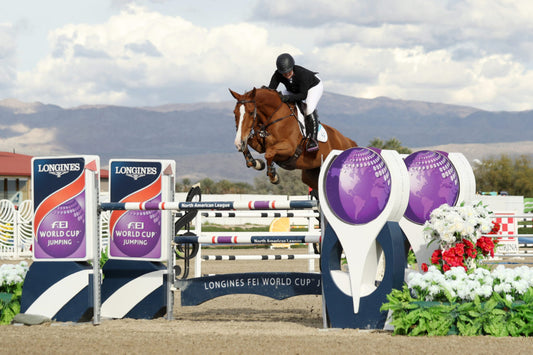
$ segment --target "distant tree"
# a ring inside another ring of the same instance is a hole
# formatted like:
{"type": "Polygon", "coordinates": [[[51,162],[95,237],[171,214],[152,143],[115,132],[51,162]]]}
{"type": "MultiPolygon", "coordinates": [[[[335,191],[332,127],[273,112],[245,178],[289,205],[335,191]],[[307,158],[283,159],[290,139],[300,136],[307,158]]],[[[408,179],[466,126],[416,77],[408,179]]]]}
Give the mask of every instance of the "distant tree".
{"type": "Polygon", "coordinates": [[[208,178],[204,178],[204,179],[200,181],[200,185],[202,193],[207,194],[212,194],[216,184],[212,179],[208,178]]]}
{"type": "Polygon", "coordinates": [[[476,189],[481,192],[496,191],[496,192],[505,191],[512,195],[526,196],[527,197],[533,196],[533,169],[530,158],[523,155],[514,160],[506,155],[501,155],[499,159],[484,159],[481,163],[474,166],[474,172],[476,179],[476,189]]]}
{"type": "Polygon", "coordinates": [[[516,159],[514,163],[514,179],[513,183],[514,189],[514,194],[516,195],[528,197],[533,197],[533,169],[530,158],[524,155],[522,155],[516,159]]]}
{"type": "MultiPolygon", "coordinates": [[[[253,187],[251,184],[243,182],[233,182],[224,179],[216,182],[209,178],[205,178],[199,181],[199,183],[201,188],[202,194],[244,194],[253,192],[253,187]]],[[[192,185],[190,179],[183,179],[182,183],[176,183],[176,191],[181,192],[188,192],[192,185]]]]}
{"type": "Polygon", "coordinates": [[[399,152],[397,153],[404,154],[411,154],[412,150],[406,147],[402,146],[402,143],[396,138],[392,138],[384,142],[379,138],[373,138],[375,139],[371,140],[368,146],[380,149],[395,150],[399,152]]]}
{"type": "Polygon", "coordinates": [[[191,187],[191,180],[188,178],[183,178],[181,182],[182,183],[176,182],[175,187],[176,191],[179,192],[188,192],[191,187]]]}
{"type": "MultiPolygon", "coordinates": [[[[277,195],[307,195],[309,190],[307,186],[301,182],[301,170],[288,171],[283,169],[277,169],[281,182],[277,185],[271,184],[268,178],[265,174],[259,174],[254,180],[254,185],[244,182],[234,182],[224,179],[216,182],[209,178],[205,178],[199,182],[202,190],[202,194],[254,194],[277,195]]],[[[184,178],[181,183],[176,183],[176,191],[181,192],[188,192],[192,185],[191,179],[184,178]]]]}
{"type": "Polygon", "coordinates": [[[214,186],[213,192],[211,193],[218,194],[243,194],[248,193],[252,190],[252,186],[249,184],[241,182],[233,182],[224,179],[217,182],[214,186]]]}

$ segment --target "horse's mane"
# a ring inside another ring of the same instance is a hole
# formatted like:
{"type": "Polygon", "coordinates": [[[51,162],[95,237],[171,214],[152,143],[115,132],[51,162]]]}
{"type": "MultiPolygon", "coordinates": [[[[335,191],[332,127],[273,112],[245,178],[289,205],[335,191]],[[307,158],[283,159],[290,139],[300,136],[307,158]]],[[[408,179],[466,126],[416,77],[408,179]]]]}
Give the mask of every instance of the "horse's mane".
{"type": "Polygon", "coordinates": [[[275,91],[277,90],[273,89],[272,89],[264,85],[262,86],[258,89],[262,89],[274,92],[275,91]]]}
{"type": "Polygon", "coordinates": [[[256,97],[257,95],[258,94],[273,95],[277,97],[281,100],[281,93],[276,90],[263,85],[260,88],[256,89],[256,97]]]}

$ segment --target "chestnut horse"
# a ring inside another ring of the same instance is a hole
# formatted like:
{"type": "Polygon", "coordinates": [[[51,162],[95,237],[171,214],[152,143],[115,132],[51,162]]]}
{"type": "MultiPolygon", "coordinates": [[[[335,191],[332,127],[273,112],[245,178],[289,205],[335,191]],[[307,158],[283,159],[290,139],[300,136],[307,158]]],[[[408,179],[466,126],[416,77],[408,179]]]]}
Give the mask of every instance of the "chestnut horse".
{"type": "Polygon", "coordinates": [[[242,95],[230,90],[231,94],[237,101],[234,111],[237,131],[235,141],[236,148],[243,153],[248,167],[253,167],[258,170],[264,169],[265,165],[264,161],[260,159],[254,159],[248,149],[248,145],[259,153],[264,154],[266,160],[267,174],[271,182],[275,184],[279,183],[279,177],[274,166],[274,163],[287,170],[302,169],[302,181],[313,189],[317,189],[321,163],[333,149],[344,150],[357,146],[356,142],[344,136],[337,130],[324,124],[321,124],[327,133],[327,142],[319,142],[319,150],[311,153],[305,150],[306,137],[302,136],[297,118],[298,112],[294,104],[283,103],[278,92],[267,88],[254,89],[242,95]]]}

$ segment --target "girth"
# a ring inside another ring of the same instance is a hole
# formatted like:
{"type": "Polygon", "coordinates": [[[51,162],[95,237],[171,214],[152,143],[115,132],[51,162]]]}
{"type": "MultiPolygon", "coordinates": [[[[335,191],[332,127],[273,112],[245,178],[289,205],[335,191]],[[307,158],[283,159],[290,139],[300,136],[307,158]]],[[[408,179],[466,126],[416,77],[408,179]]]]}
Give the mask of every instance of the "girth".
{"type": "Polygon", "coordinates": [[[304,150],[304,143],[306,140],[305,136],[300,142],[296,148],[295,153],[288,159],[284,161],[280,162],[275,161],[277,165],[284,169],[288,170],[292,170],[296,169],[296,162],[303,152],[304,150]]]}

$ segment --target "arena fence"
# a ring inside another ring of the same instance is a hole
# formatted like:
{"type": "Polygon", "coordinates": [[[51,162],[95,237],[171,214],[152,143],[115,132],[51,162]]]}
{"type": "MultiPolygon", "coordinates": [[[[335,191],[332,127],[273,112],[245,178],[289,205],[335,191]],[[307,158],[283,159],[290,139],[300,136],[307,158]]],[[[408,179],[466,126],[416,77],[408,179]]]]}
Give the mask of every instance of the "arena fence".
{"type": "Polygon", "coordinates": [[[31,247],[33,239],[32,232],[33,205],[31,200],[23,201],[20,205],[16,205],[8,200],[4,199],[0,201],[0,258],[15,258],[30,257],[32,254],[31,247]]]}

